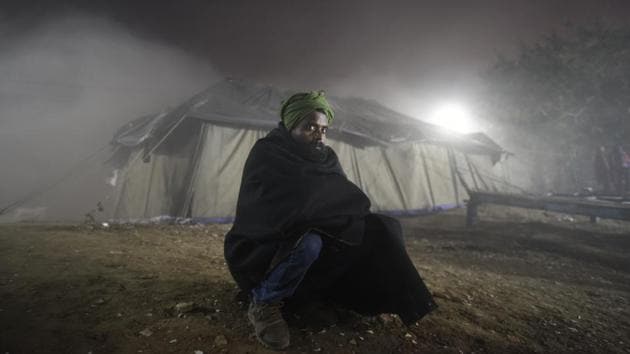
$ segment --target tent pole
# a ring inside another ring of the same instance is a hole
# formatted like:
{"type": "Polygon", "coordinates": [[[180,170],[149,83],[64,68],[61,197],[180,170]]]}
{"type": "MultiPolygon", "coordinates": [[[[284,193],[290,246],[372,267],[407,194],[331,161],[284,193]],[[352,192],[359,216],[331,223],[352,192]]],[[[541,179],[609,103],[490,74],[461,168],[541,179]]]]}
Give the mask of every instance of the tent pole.
{"type": "Polygon", "coordinates": [[[145,204],[143,216],[145,218],[150,217],[146,214],[148,214],[150,195],[152,189],[153,175],[154,177],[156,163],[155,159],[152,159],[151,164],[151,170],[149,176],[149,180],[147,184],[147,189],[145,199],[145,204]]]}
{"type": "Polygon", "coordinates": [[[433,190],[430,176],[424,150],[421,146],[418,146],[422,160],[424,171],[425,176],[427,183],[431,200],[432,205],[432,209],[436,209],[436,204],[433,190]]]}
{"type": "Polygon", "coordinates": [[[187,185],[185,199],[179,212],[179,216],[184,217],[192,217],[192,214],[190,212],[190,208],[192,204],[192,200],[194,192],[194,185],[196,181],[199,168],[199,160],[201,156],[201,149],[204,144],[207,133],[207,123],[201,123],[201,128],[198,137],[196,145],[192,158],[192,162],[193,166],[190,170],[189,174],[185,180],[185,185],[187,185]]]}
{"type": "Polygon", "coordinates": [[[187,116],[186,114],[182,114],[182,115],[178,121],[170,128],[166,134],[164,134],[162,138],[147,152],[143,154],[143,160],[149,155],[151,155],[172,133],[183,121],[187,116]]]}
{"type": "Polygon", "coordinates": [[[385,161],[385,164],[387,167],[393,180],[399,194],[400,200],[405,211],[409,210],[409,206],[406,199],[400,182],[396,175],[392,165],[391,164],[384,148],[379,148],[385,161]]]}
{"type": "Polygon", "coordinates": [[[471,162],[470,161],[469,156],[466,154],[464,154],[467,165],[474,185],[476,190],[480,189],[479,188],[477,181],[475,177],[471,162]]]}
{"type": "Polygon", "coordinates": [[[353,148],[351,151],[351,159],[355,174],[359,187],[363,190],[365,189],[363,184],[360,169],[359,171],[358,159],[355,148],[354,150],[353,148]]]}
{"type": "Polygon", "coordinates": [[[459,200],[459,189],[457,183],[456,174],[457,176],[457,169],[455,165],[453,151],[452,147],[447,147],[447,155],[449,162],[451,174],[451,178],[454,190],[454,194],[457,207],[460,203],[459,200]]]}

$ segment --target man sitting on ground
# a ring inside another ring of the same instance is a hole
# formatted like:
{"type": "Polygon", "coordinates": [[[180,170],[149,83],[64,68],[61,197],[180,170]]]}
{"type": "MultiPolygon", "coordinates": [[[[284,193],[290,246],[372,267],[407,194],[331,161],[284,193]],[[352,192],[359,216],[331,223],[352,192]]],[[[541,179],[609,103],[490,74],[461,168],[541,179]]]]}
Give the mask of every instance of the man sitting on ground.
{"type": "Polygon", "coordinates": [[[429,292],[406,252],[399,223],[394,219],[370,212],[370,200],[358,187],[346,178],[335,153],[325,142],[327,130],[335,115],[322,91],[294,94],[282,105],[280,125],[257,142],[250,152],[244,168],[234,224],[225,240],[225,257],[231,273],[240,288],[252,296],[247,315],[254,327],[257,338],[265,345],[273,349],[285,349],[290,343],[288,326],[282,316],[281,309],[285,301],[323,301],[367,315],[386,313],[398,314],[406,325],[417,321],[436,307],[429,292]]]}

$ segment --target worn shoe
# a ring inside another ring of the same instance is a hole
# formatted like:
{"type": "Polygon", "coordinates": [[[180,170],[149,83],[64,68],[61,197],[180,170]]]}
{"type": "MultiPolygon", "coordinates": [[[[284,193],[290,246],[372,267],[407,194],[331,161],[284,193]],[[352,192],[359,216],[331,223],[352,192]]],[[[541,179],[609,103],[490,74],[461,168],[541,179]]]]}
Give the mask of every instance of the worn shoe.
{"type": "Polygon", "coordinates": [[[260,303],[258,304],[251,301],[248,310],[248,318],[254,327],[256,336],[261,343],[271,349],[278,350],[286,349],[290,343],[290,336],[288,326],[282,315],[280,310],[284,303],[280,302],[271,304],[260,303]]]}

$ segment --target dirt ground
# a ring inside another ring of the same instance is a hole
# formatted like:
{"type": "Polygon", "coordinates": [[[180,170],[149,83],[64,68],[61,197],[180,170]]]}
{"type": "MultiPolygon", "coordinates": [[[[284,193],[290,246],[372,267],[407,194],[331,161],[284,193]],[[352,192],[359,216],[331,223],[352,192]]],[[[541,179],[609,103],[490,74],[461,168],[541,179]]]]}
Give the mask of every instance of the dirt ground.
{"type": "MultiPolygon", "coordinates": [[[[395,316],[362,317],[351,313],[341,314],[340,321],[334,326],[317,326],[291,319],[292,344],[288,353],[382,353],[401,352],[480,353],[537,352],[630,353],[630,223],[602,222],[593,226],[585,219],[500,208],[480,209],[481,223],[466,230],[462,210],[436,215],[402,219],[409,253],[439,304],[439,309],[415,325],[405,328],[395,316]]],[[[245,304],[234,299],[237,291],[224,263],[222,252],[223,237],[230,225],[108,226],[41,224],[2,224],[0,228],[0,353],[268,353],[254,338],[245,316],[245,304]]]]}

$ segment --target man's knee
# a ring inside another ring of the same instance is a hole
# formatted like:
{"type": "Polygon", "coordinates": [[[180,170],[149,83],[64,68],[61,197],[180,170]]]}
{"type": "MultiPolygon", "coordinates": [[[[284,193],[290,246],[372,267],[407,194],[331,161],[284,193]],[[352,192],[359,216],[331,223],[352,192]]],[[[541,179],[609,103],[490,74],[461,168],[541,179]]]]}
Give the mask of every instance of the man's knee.
{"type": "Polygon", "coordinates": [[[307,232],[302,238],[300,243],[300,247],[303,253],[303,256],[307,262],[311,263],[315,261],[318,257],[320,253],[322,248],[323,242],[320,235],[314,232],[307,232]]]}

